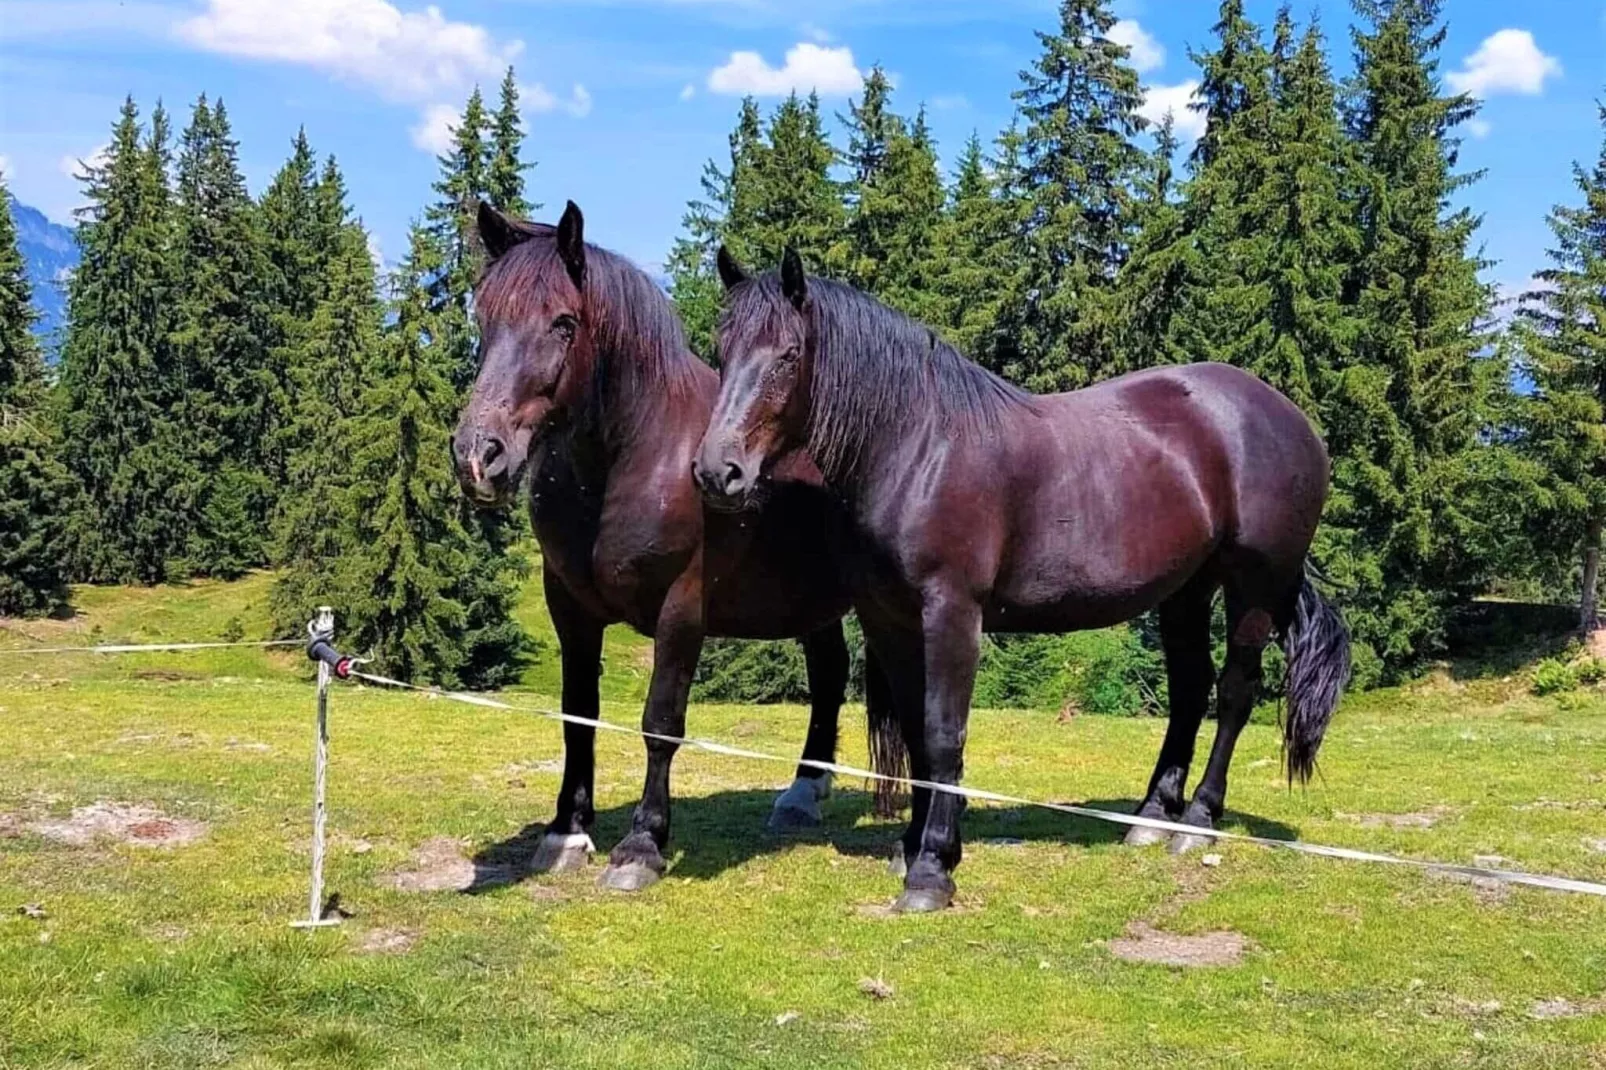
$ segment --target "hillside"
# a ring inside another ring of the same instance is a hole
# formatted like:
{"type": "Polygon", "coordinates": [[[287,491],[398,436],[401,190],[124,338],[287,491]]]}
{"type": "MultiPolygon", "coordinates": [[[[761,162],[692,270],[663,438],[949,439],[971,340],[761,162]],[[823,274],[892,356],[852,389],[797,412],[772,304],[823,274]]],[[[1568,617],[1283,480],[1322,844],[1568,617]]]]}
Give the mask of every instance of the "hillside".
{"type": "Polygon", "coordinates": [[[41,317],[36,327],[37,333],[46,340],[48,349],[54,351],[56,334],[66,321],[66,283],[71,271],[78,263],[79,251],[71,228],[52,222],[41,211],[12,199],[11,209],[17,226],[19,248],[27,265],[28,275],[33,291],[33,303],[41,317]]]}

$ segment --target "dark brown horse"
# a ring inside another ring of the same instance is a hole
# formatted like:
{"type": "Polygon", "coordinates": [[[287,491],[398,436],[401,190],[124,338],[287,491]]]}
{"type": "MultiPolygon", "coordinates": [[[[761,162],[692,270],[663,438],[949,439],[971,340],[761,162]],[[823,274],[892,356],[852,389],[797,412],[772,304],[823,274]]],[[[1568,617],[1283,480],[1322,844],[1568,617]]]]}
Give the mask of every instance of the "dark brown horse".
{"type": "MultiPolygon", "coordinates": [[[[761,496],[778,458],[805,447],[845,501],[868,551],[854,585],[866,634],[890,681],[897,709],[923,711],[905,724],[916,777],[957,785],[982,631],[1059,632],[1108,626],[1158,607],[1169,682],[1170,724],[1140,814],[1209,829],[1222,817],[1230,756],[1257,694],[1264,646],[1277,634],[1287,654],[1285,752],[1290,777],[1307,777],[1349,671],[1348,633],[1306,576],[1306,558],[1328,488],[1328,457],[1306,416],[1282,395],[1243,371],[1218,363],[1154,369],[1063,395],[1032,397],[966,360],[931,331],[850,288],[806,277],[795,254],[788,253],[778,274],[752,279],[720,251],[728,304],[720,332],[722,390],[698,458],[697,480],[711,506],[740,510],[761,496]],[[1214,677],[1219,727],[1204,776],[1186,803],[1184,787],[1214,677]],[[1228,651],[1219,677],[1211,664],[1211,604],[1218,588],[1225,591],[1228,651]]],[[[907,869],[901,909],[929,911],[949,904],[960,855],[960,797],[917,790],[903,850],[907,869]]],[[[1179,833],[1172,847],[1185,851],[1205,838],[1179,833]]],[[[1151,831],[1134,829],[1129,842],[1154,841],[1151,831]]]]}
{"type": "MultiPolygon", "coordinates": [[[[482,203],[478,228],[491,261],[474,293],[483,351],[481,370],[452,442],[461,482],[472,501],[493,508],[509,501],[529,468],[531,518],[542,549],[544,589],[561,648],[563,711],[589,719],[598,716],[602,635],[605,625],[622,621],[655,640],[653,670],[642,726],[650,732],[683,737],[688,693],[705,635],[803,639],[813,710],[803,758],[831,761],[850,663],[840,621],[851,602],[839,563],[849,530],[845,515],[803,454],[778,462],[766,511],[757,517],[706,516],[691,477],[692,459],[712,410],[718,376],[690,352],[670,301],[646,275],[621,258],[584,243],[582,213],[570,202],[557,228],[510,220],[482,203]]],[[[629,834],[612,852],[602,882],[621,891],[644,887],[662,876],[669,829],[669,778],[674,746],[649,740],[645,789],[629,834]]],[[[561,869],[583,864],[592,850],[594,729],[565,723],[565,770],[555,816],[536,855],[536,869],[561,869]]],[[[880,768],[895,772],[903,765],[901,737],[878,669],[866,665],[872,754],[880,768]]],[[[801,766],[793,785],[777,800],[772,825],[817,824],[830,776],[801,766]]]]}

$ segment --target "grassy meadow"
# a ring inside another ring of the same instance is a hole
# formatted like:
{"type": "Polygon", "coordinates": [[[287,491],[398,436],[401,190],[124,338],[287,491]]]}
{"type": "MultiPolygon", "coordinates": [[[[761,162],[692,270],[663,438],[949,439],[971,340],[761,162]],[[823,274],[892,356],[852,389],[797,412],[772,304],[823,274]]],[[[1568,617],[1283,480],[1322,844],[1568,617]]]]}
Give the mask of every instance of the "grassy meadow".
{"type": "MultiPolygon", "coordinates": [[[[287,924],[306,913],[313,688],[300,652],[231,651],[127,656],[0,656],[0,1067],[1047,1067],[1247,1065],[1286,1067],[1606,1067],[1606,899],[1463,883],[1412,872],[1225,845],[1218,865],[1120,845],[1118,827],[984,804],[969,811],[958,907],[937,917],[893,917],[885,858],[898,826],[871,818],[860,784],[839,784],[818,834],[776,839],[763,826],[788,768],[690,753],[678,758],[671,875],[636,898],[599,891],[592,871],[453,888],[454,874],[501,875],[551,809],[562,758],[559,726],[533,717],[344,685],[333,696],[329,886],[352,916],[337,928],[302,932],[287,924]],[[1179,966],[1120,957],[1170,938],[1220,964],[1179,966]],[[139,818],[123,835],[88,820],[121,807],[139,818]]],[[[1498,855],[1504,865],[1606,882],[1606,693],[1590,688],[1537,698],[1521,666],[1483,673],[1452,667],[1418,683],[1349,699],[1328,736],[1319,779],[1303,792],[1283,785],[1274,727],[1250,725],[1237,754],[1227,828],[1460,862],[1498,855]]],[[[967,782],[1031,797],[1129,809],[1147,780],[1163,721],[982,709],[972,717],[967,782]]],[[[189,640],[264,634],[268,576],[233,583],[79,591],[73,620],[0,623],[0,648],[68,642],[189,640]]],[[[807,713],[798,707],[693,706],[690,733],[789,755],[801,748],[807,713]]],[[[599,740],[600,849],[623,835],[645,763],[637,740],[609,734],[599,740]]],[[[634,722],[648,669],[645,642],[615,630],[607,646],[604,717],[634,722]]],[[[556,647],[536,594],[522,614],[544,645],[510,702],[551,705],[557,690],[556,647]]],[[[844,714],[843,759],[863,762],[862,712],[844,714]]]]}

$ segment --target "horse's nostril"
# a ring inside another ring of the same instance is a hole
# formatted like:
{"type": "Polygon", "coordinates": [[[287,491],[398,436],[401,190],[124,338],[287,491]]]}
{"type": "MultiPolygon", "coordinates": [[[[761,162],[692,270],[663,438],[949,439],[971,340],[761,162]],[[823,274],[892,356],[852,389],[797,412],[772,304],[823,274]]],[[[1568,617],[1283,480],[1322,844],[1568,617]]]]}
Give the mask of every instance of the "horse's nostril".
{"type": "Polygon", "coordinates": [[[727,462],[725,483],[727,492],[740,487],[744,473],[740,465],[734,462],[727,462]]]}
{"type": "Polygon", "coordinates": [[[485,442],[482,453],[482,462],[488,470],[503,454],[506,449],[500,439],[492,437],[485,442]]]}

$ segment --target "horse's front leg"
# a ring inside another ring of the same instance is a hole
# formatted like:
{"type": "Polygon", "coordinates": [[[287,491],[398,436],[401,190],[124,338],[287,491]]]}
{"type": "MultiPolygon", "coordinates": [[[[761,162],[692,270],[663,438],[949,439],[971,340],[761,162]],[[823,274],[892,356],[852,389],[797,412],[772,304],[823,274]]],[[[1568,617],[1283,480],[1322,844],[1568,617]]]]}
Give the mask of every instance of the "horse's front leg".
{"type": "MultiPolygon", "coordinates": [[[[840,710],[845,697],[850,668],[849,655],[841,624],[837,620],[802,639],[807,664],[811,709],[811,717],[802,757],[806,761],[834,762],[837,748],[840,710]]],[[[777,798],[768,825],[773,832],[816,827],[822,823],[821,801],[828,797],[831,789],[832,774],[800,763],[791,786],[777,798]]]]}
{"type": "MultiPolygon", "coordinates": [[[[564,722],[564,770],[554,819],[547,827],[530,865],[532,872],[560,872],[585,867],[595,849],[590,836],[594,821],[594,727],[564,722]]],[[[562,709],[565,714],[595,720],[599,714],[599,677],[603,624],[584,610],[557,578],[547,571],[543,578],[547,602],[559,640],[562,671],[562,709]]]]}
{"type": "MultiPolygon", "coordinates": [[[[653,735],[683,737],[688,696],[704,637],[703,595],[700,570],[695,564],[675,582],[661,610],[654,635],[654,667],[642,723],[643,731],[653,735]]],[[[636,891],[658,882],[668,867],[663,853],[668,844],[670,828],[670,769],[679,744],[649,737],[646,741],[647,765],[643,795],[634,813],[631,832],[610,852],[609,863],[598,881],[605,887],[621,891],[636,891]]]]}
{"type": "MultiPolygon", "coordinates": [[[[926,778],[935,783],[958,785],[962,777],[966,728],[980,647],[982,612],[976,597],[955,589],[927,590],[922,611],[923,655],[925,688],[922,745],[919,752],[926,778]]],[[[903,845],[907,868],[904,891],[895,908],[905,912],[937,911],[951,904],[955,889],[952,873],[961,860],[960,818],[966,801],[958,795],[935,791],[914,800],[914,815],[903,845]]]]}

